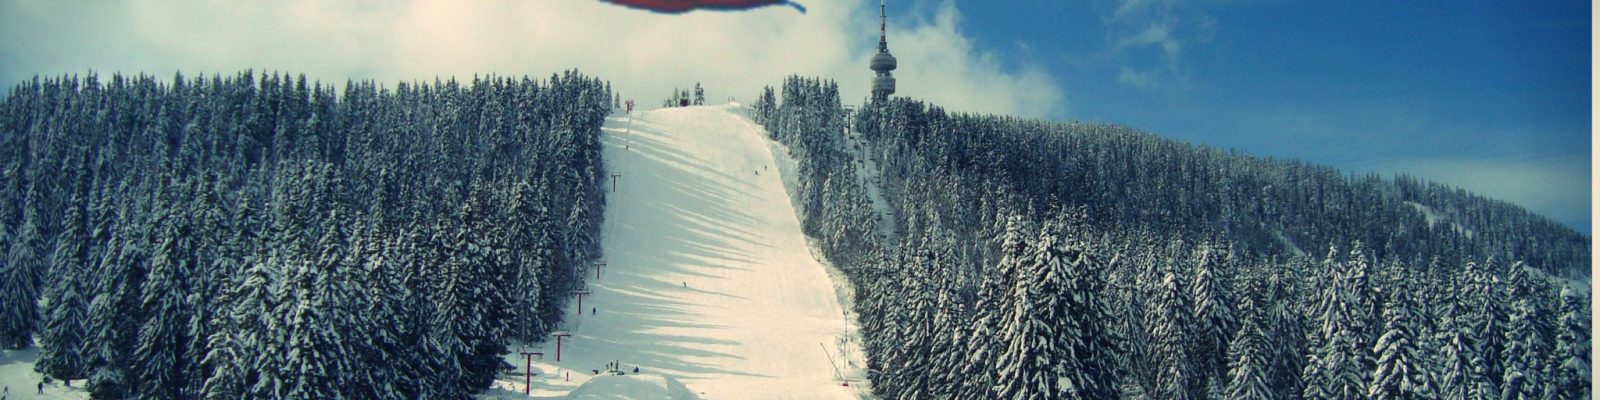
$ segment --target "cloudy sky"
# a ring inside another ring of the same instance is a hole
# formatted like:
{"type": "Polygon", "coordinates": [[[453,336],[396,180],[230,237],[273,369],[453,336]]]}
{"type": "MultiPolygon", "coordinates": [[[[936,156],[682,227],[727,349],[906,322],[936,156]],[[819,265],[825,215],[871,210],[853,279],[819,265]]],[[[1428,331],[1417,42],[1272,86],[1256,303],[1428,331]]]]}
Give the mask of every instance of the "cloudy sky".
{"type": "MultiPolygon", "coordinates": [[[[890,0],[890,47],[900,61],[898,94],[926,99],[955,110],[1116,123],[1182,140],[1272,157],[1302,159],[1358,172],[1410,173],[1520,204],[1584,232],[1590,229],[1591,182],[1590,3],[1581,1],[1457,2],[1197,0],[980,1],[890,0]]],[[[674,89],[702,82],[711,99],[748,98],[791,73],[837,79],[851,104],[861,102],[870,76],[865,63],[876,43],[876,1],[798,0],[809,13],[781,6],[748,11],[659,15],[588,0],[116,1],[0,1],[0,87],[34,76],[116,71],[166,76],[239,71],[291,71],[332,83],[361,78],[391,82],[488,74],[541,76],[572,67],[609,80],[625,96],[653,106],[674,89]]]]}

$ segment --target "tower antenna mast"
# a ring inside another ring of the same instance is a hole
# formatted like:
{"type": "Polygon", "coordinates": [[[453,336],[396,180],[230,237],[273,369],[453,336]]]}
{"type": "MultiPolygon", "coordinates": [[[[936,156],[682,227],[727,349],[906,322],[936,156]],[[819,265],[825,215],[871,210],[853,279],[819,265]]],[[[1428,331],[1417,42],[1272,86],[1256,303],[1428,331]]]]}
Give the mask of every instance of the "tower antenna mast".
{"type": "Polygon", "coordinates": [[[880,51],[886,51],[886,9],[885,0],[880,0],[880,51]]]}

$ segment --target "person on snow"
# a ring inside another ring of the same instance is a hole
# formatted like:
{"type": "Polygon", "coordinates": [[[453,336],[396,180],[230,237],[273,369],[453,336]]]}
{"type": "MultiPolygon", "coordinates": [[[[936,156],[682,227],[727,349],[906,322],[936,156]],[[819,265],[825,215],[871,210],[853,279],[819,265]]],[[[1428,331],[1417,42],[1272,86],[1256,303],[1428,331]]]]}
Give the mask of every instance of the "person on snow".
{"type": "Polygon", "coordinates": [[[595,315],[597,312],[597,308],[592,308],[591,311],[591,315],[595,315]]]}

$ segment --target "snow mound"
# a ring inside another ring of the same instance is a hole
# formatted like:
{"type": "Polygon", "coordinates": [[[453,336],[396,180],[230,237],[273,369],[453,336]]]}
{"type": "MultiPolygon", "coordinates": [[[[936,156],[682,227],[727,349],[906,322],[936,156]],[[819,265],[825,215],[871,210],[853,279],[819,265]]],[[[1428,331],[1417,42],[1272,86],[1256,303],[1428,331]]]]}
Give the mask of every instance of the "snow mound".
{"type": "Polygon", "coordinates": [[[672,378],[654,374],[636,375],[608,375],[596,376],[577,388],[568,395],[568,399],[599,400],[638,400],[651,399],[691,400],[700,399],[683,384],[672,378]]]}

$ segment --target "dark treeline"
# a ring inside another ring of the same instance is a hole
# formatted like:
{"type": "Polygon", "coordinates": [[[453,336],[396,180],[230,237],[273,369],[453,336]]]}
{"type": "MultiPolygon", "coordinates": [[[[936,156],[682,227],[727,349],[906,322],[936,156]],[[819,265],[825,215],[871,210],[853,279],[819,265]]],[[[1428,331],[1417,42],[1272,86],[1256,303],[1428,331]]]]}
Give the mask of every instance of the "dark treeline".
{"type": "Polygon", "coordinates": [[[287,75],[183,77],[164,82],[145,76],[37,78],[14,87],[0,102],[0,342],[11,350],[40,345],[36,369],[56,379],[86,379],[95,398],[208,399],[269,398],[465,398],[487,387],[506,364],[500,358],[510,340],[537,341],[559,322],[566,293],[581,282],[574,269],[598,255],[598,228],[605,200],[597,184],[603,175],[598,136],[613,97],[608,84],[572,71],[541,79],[492,78],[398,85],[390,91],[370,82],[348,82],[340,89],[287,75]]]}
{"type": "Polygon", "coordinates": [[[1563,275],[1587,277],[1587,239],[1516,207],[1411,178],[1348,177],[1328,168],[1212,150],[1113,127],[953,114],[904,98],[846,113],[832,82],[790,77],[777,95],[769,88],[754,106],[753,115],[798,160],[798,187],[793,193],[806,233],[818,239],[822,252],[851,279],[874,391],[883,398],[1393,399],[1397,398],[1580,399],[1589,397],[1588,292],[1564,287],[1563,275]],[[878,165],[886,210],[875,209],[861,172],[866,160],[878,165]],[[872,226],[879,213],[889,213],[898,233],[872,226]],[[1441,219],[1430,225],[1423,207],[1441,219]]]}
{"type": "Polygon", "coordinates": [[[1396,258],[1417,265],[1437,258],[1456,266],[1469,259],[1516,259],[1547,272],[1572,277],[1587,277],[1590,263],[1589,240],[1578,232],[1508,203],[1488,199],[1457,189],[1403,175],[1389,182],[1375,175],[1347,176],[1334,169],[1295,161],[1267,159],[1174,141],[1112,125],[1062,123],[1001,117],[954,114],[912,100],[889,102],[883,110],[865,108],[861,133],[886,165],[883,179],[891,191],[917,184],[910,181],[931,172],[972,175],[976,184],[1005,187],[1026,203],[1083,207],[1091,220],[1158,231],[1181,231],[1235,243],[1238,251],[1259,255],[1285,255],[1297,252],[1315,253],[1330,243],[1363,242],[1375,259],[1396,258]],[[1422,208],[1437,215],[1431,224],[1422,208]]]}

